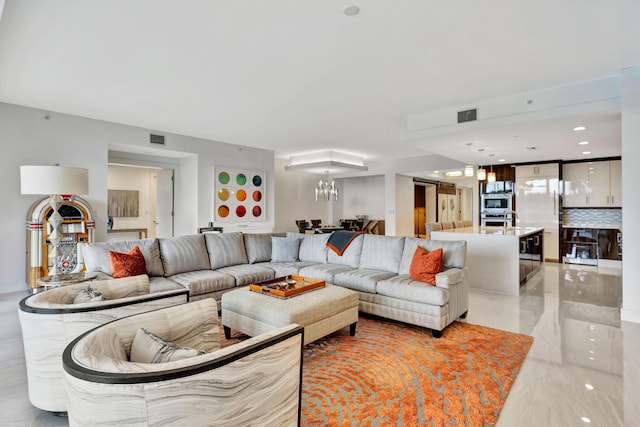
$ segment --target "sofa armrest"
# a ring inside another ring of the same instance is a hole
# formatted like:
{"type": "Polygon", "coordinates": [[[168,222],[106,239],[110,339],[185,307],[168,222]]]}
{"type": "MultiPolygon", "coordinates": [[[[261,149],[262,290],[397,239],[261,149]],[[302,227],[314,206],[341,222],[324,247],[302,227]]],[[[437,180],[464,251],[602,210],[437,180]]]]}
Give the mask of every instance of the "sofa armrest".
{"type": "Polygon", "coordinates": [[[449,289],[451,285],[457,284],[463,282],[464,280],[465,273],[464,269],[458,268],[451,268],[436,274],[436,286],[444,288],[449,289]]]}
{"type": "Polygon", "coordinates": [[[468,309],[469,292],[468,277],[468,268],[451,268],[436,275],[436,286],[447,289],[449,293],[449,308],[447,324],[452,322],[461,316],[466,316],[468,309]]]}

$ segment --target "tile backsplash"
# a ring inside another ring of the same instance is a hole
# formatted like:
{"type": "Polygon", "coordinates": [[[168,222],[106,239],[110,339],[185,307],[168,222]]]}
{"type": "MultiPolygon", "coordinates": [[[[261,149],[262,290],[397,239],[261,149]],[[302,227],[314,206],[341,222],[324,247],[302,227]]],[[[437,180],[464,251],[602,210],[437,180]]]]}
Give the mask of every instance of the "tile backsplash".
{"type": "Polygon", "coordinates": [[[564,217],[563,226],[574,226],[598,228],[598,227],[609,228],[622,228],[622,209],[575,209],[565,208],[563,211],[564,217]]]}

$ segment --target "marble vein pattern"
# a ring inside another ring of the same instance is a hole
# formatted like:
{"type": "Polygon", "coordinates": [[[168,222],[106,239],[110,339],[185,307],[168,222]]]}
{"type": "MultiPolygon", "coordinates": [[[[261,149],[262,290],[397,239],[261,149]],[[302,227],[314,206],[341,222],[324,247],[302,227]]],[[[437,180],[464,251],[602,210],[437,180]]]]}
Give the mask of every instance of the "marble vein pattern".
{"type": "Polygon", "coordinates": [[[294,329],[296,325],[288,326],[219,350],[219,333],[216,302],[209,299],[122,319],[91,331],[76,343],[70,353],[74,361],[89,372],[101,375],[107,372],[127,375],[127,384],[114,384],[77,376],[72,372],[65,372],[68,401],[69,425],[74,426],[124,425],[131,426],[162,425],[242,426],[296,425],[298,416],[302,338],[299,334],[246,355],[230,363],[217,367],[215,362],[283,333],[294,329]],[[166,340],[207,351],[204,355],[172,362],[150,364],[128,362],[128,353],[135,333],[141,326],[166,340]],[[161,374],[181,370],[176,378],[160,378],[150,382],[144,382],[144,374],[151,372],[161,374]],[[208,366],[204,372],[195,372],[190,368],[208,366]]]}
{"type": "Polygon", "coordinates": [[[65,412],[66,406],[61,357],[64,349],[72,340],[87,330],[119,318],[184,303],[188,300],[185,294],[177,295],[172,291],[155,294],[146,294],[92,303],[74,304],[50,303],[47,297],[51,296],[54,301],[63,301],[58,294],[66,292],[75,295],[72,289],[59,288],[50,290],[30,297],[27,301],[32,308],[46,308],[54,311],[45,313],[31,312],[17,309],[21,326],[28,380],[29,400],[38,408],[55,412],[65,412]],[[82,307],[93,307],[93,310],[78,312],[65,312],[65,308],[77,308],[82,307]],[[36,297],[42,304],[28,302],[32,297],[36,297]]]}

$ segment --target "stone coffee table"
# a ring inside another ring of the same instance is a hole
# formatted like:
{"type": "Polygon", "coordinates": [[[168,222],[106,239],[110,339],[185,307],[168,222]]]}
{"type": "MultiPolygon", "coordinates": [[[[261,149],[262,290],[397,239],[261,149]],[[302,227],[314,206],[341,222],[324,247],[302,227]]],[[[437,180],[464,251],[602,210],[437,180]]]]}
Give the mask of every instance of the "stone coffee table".
{"type": "Polygon", "coordinates": [[[350,334],[354,337],[358,318],[358,309],[359,297],[358,293],[342,287],[326,284],[325,287],[313,290],[284,299],[250,291],[249,287],[240,288],[223,294],[221,302],[222,320],[226,339],[230,338],[231,329],[244,333],[250,336],[256,336],[293,323],[299,324],[304,327],[304,344],[312,342],[344,327],[350,326],[350,334]]]}

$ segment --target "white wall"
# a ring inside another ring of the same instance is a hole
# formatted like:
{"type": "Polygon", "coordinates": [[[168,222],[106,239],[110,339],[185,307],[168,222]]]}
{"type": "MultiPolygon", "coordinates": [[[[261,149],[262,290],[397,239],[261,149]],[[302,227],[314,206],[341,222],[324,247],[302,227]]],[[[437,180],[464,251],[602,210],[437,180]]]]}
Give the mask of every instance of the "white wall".
{"type": "Polygon", "coordinates": [[[401,175],[396,175],[395,179],[396,187],[395,207],[396,215],[396,219],[395,230],[393,235],[398,236],[415,236],[414,223],[414,183],[412,177],[401,175]]]}
{"type": "Polygon", "coordinates": [[[327,202],[323,200],[315,201],[314,190],[322,176],[313,174],[287,171],[283,168],[288,162],[282,159],[275,159],[275,220],[274,231],[281,232],[287,231],[298,232],[295,221],[304,219],[308,220],[319,219],[324,223],[330,223],[330,211],[334,202],[327,202]]]}
{"type": "Polygon", "coordinates": [[[384,175],[349,178],[342,179],[343,193],[343,200],[344,206],[341,218],[348,218],[353,219],[358,215],[368,215],[368,219],[374,219],[379,220],[384,219],[385,206],[384,193],[384,175]]]}
{"type": "Polygon", "coordinates": [[[637,162],[640,157],[640,145],[637,141],[640,137],[640,66],[622,70],[621,75],[622,110],[622,156],[623,244],[623,306],[621,312],[621,320],[640,323],[640,287],[637,280],[640,276],[640,265],[637,261],[640,257],[640,245],[637,240],[640,235],[640,198],[637,194],[637,184],[640,180],[640,170],[637,166],[637,162]]]}
{"type": "MultiPolygon", "coordinates": [[[[30,164],[58,164],[89,168],[89,194],[83,196],[92,206],[96,214],[96,241],[106,241],[108,159],[109,145],[117,145],[121,147],[134,146],[139,150],[150,147],[149,138],[150,130],[8,104],[0,102],[0,139],[4,153],[0,161],[0,197],[5,201],[0,226],[0,269],[3,273],[0,277],[0,292],[5,292],[28,289],[25,278],[25,242],[26,236],[25,223],[27,210],[40,196],[20,196],[19,166],[30,164]]],[[[212,220],[213,186],[212,171],[214,165],[248,168],[265,171],[267,182],[266,207],[266,225],[272,228],[274,220],[274,155],[272,151],[255,149],[185,136],[153,131],[166,135],[166,145],[161,149],[198,154],[179,160],[180,167],[176,171],[176,188],[175,235],[192,234],[212,220]]]]}

